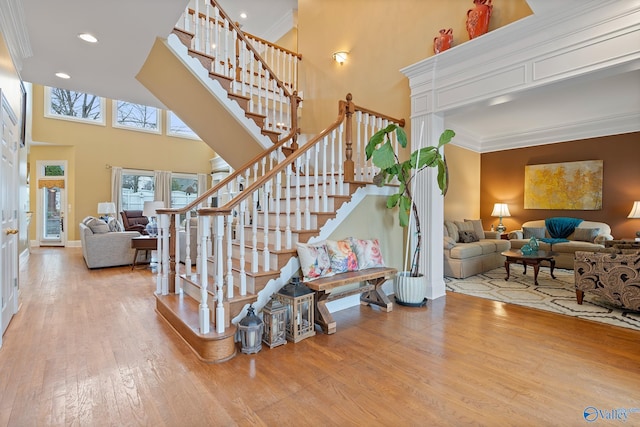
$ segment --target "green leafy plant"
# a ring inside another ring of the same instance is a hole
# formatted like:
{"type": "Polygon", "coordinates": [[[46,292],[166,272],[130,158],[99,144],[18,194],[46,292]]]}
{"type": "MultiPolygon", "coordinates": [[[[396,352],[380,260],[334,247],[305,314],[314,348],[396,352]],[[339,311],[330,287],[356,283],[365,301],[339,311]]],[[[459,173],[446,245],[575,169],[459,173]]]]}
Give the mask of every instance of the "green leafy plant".
{"type": "Polygon", "coordinates": [[[447,129],[440,136],[438,146],[430,146],[421,148],[414,151],[407,160],[401,161],[393,148],[391,136],[393,133],[402,149],[407,147],[407,135],[403,128],[395,124],[391,124],[376,132],[369,140],[365,150],[367,160],[371,159],[373,164],[381,170],[374,178],[374,183],[379,186],[385,185],[397,178],[398,186],[398,191],[387,198],[387,208],[399,207],[399,222],[402,227],[408,227],[412,211],[416,231],[416,246],[412,256],[410,276],[418,276],[418,260],[422,240],[419,215],[412,195],[411,182],[420,171],[426,168],[434,167],[438,169],[437,181],[442,194],[446,194],[448,183],[447,165],[440,149],[446,144],[450,142],[455,135],[454,131],[447,129]]]}

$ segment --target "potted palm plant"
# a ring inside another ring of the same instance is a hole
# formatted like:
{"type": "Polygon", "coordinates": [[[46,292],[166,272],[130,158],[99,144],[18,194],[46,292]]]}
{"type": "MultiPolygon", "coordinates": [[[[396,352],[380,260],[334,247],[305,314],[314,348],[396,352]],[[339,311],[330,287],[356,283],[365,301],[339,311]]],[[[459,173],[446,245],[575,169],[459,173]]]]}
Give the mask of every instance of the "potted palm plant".
{"type": "Polygon", "coordinates": [[[402,305],[417,306],[424,305],[427,285],[423,275],[419,271],[419,258],[422,242],[421,226],[419,214],[413,197],[411,183],[418,173],[426,168],[434,167],[438,168],[437,183],[443,195],[448,187],[448,176],[446,163],[441,150],[444,145],[450,142],[455,135],[454,131],[447,129],[441,135],[437,146],[431,146],[420,148],[414,151],[407,160],[401,161],[392,146],[391,135],[395,134],[397,141],[404,149],[407,145],[407,136],[403,128],[395,124],[391,124],[376,132],[369,140],[366,147],[366,158],[371,160],[374,165],[380,169],[379,173],[374,177],[374,183],[380,187],[397,179],[398,190],[387,198],[387,208],[393,208],[398,207],[399,224],[403,227],[413,226],[416,232],[415,237],[415,245],[411,254],[410,270],[399,273],[394,283],[394,290],[397,302],[402,305]]]}

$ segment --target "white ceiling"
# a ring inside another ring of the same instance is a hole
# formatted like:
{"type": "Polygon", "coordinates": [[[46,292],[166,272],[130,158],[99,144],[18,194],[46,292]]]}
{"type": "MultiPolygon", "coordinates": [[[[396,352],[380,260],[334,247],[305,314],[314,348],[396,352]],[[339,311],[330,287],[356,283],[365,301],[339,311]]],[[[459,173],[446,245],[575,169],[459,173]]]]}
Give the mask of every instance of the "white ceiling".
{"type": "MultiPolygon", "coordinates": [[[[135,79],[156,37],[167,37],[189,0],[59,0],[53,1],[31,0],[8,0],[8,4],[22,4],[24,10],[23,23],[20,13],[14,13],[13,21],[16,28],[26,27],[25,45],[32,49],[32,56],[24,58],[18,66],[23,80],[38,84],[82,91],[106,97],[160,107],[165,107],[135,79]],[[92,32],[101,42],[91,46],[75,37],[80,32],[92,32]],[[73,76],[70,80],[62,80],[53,75],[60,70],[73,76]]],[[[576,124],[601,120],[603,115],[609,116],[635,114],[640,111],[640,70],[625,70],[621,74],[596,76],[588,80],[540,90],[530,94],[523,94],[507,104],[469,108],[447,117],[447,123],[474,137],[477,143],[473,149],[483,152],[506,148],[501,142],[526,133],[541,135],[570,123],[576,124]]],[[[283,27],[293,25],[297,0],[220,0],[223,9],[248,32],[272,40],[268,35],[273,34],[277,38],[283,27]],[[248,13],[247,19],[240,19],[240,12],[248,13]]],[[[549,13],[550,2],[543,0],[529,0],[534,13],[543,5],[542,13],[549,13]]],[[[532,145],[546,142],[544,138],[522,143],[532,145]]]]}

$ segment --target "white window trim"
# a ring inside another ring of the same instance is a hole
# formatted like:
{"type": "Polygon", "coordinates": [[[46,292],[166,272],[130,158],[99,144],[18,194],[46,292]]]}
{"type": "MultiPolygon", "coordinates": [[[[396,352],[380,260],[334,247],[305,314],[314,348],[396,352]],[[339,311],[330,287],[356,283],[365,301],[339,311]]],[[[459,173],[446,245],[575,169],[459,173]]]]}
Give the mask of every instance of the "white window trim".
{"type": "MultiPolygon", "coordinates": [[[[162,134],[162,110],[158,108],[147,106],[146,107],[152,108],[156,108],[157,125],[156,129],[152,129],[144,128],[133,126],[120,124],[117,120],[118,116],[118,102],[123,100],[112,100],[112,127],[117,128],[147,133],[156,134],[162,134]]],[[[127,100],[122,102],[128,102],[127,100]]]]}
{"type": "Polygon", "coordinates": [[[64,120],[79,123],[89,124],[102,126],[106,126],[106,103],[105,98],[99,96],[100,102],[101,116],[100,120],[87,119],[69,116],[59,115],[60,114],[51,113],[51,87],[45,85],[44,96],[44,117],[54,119],[64,120]]]}
{"type": "Polygon", "coordinates": [[[175,137],[194,140],[201,141],[201,137],[200,139],[195,133],[193,135],[189,134],[175,132],[171,131],[171,116],[173,113],[169,110],[167,110],[166,129],[166,135],[171,137],[175,137]]]}

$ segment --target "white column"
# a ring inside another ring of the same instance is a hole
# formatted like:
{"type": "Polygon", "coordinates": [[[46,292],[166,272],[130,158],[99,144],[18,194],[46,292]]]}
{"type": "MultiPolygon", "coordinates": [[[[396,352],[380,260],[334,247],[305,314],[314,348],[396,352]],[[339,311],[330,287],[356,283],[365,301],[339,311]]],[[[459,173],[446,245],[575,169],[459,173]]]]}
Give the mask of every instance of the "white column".
{"type": "MultiPolygon", "coordinates": [[[[437,182],[437,168],[427,168],[416,176],[413,187],[419,190],[413,192],[421,223],[422,241],[422,247],[419,259],[419,271],[424,274],[428,284],[427,299],[433,299],[445,296],[445,290],[443,262],[443,243],[444,200],[437,182]]],[[[437,146],[440,135],[444,130],[444,119],[436,114],[429,114],[412,117],[411,136],[412,152],[421,146],[437,146]]]]}

